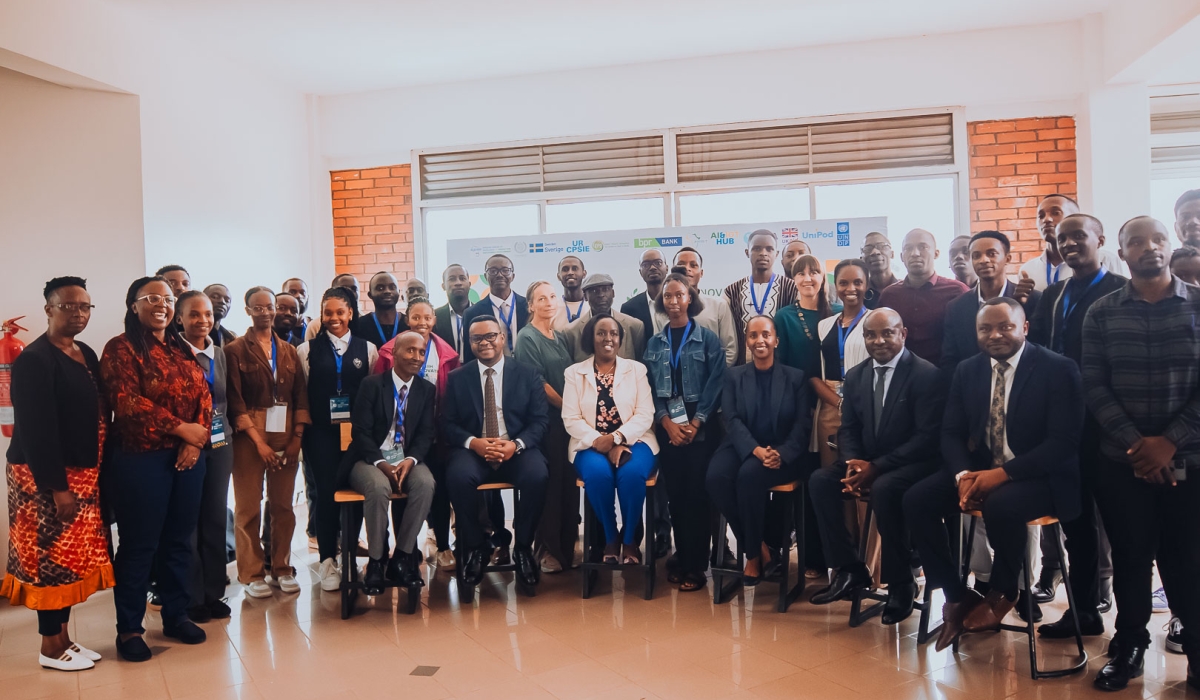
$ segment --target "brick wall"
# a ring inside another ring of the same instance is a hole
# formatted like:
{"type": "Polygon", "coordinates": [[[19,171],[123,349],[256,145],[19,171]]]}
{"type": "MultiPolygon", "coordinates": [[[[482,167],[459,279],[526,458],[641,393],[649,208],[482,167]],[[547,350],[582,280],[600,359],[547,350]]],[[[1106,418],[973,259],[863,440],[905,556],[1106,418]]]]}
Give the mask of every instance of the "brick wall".
{"type": "Polygon", "coordinates": [[[364,306],[370,306],[366,293],[370,277],[380,271],[393,272],[403,288],[405,280],[415,276],[411,172],[409,164],[396,166],[331,172],[335,266],[337,274],[352,273],[358,278],[364,306]]]}
{"type": "Polygon", "coordinates": [[[1075,120],[1068,116],[968,123],[969,148],[971,231],[998,230],[1008,235],[1013,245],[1014,258],[1022,262],[1038,255],[1042,249],[1041,236],[1037,226],[1037,206],[1042,197],[1052,194],[1062,194],[1075,198],[1077,191],[1075,139],[1075,120]]]}

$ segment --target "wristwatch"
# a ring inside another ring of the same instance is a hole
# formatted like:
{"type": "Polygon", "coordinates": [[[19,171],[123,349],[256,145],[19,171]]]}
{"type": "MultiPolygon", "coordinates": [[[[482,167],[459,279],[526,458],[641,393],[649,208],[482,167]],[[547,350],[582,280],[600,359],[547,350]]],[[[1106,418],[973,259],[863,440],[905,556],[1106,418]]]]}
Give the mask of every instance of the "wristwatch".
{"type": "Polygon", "coordinates": [[[614,432],[613,435],[615,445],[621,445],[625,442],[624,437],[620,432],[614,432]]]}

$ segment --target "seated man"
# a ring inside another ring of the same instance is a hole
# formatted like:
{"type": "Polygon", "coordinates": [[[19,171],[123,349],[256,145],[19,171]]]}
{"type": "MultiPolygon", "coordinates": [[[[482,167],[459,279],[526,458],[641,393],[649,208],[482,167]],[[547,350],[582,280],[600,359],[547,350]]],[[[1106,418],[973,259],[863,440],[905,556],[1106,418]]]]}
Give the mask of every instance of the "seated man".
{"type": "Polygon", "coordinates": [[[541,375],[535,368],[504,356],[505,332],[494,316],[475,316],[468,328],[468,339],[474,359],[450,374],[447,384],[444,431],[450,450],[446,473],[447,486],[457,520],[459,572],[464,585],[474,587],[482,580],[485,557],[491,556],[480,523],[480,499],[476,487],[487,482],[513,483],[521,495],[514,518],[518,580],[530,589],[538,583],[541,571],[530,548],[542,513],[548,476],[546,461],[539,448],[548,422],[548,405],[541,375]]]}
{"type": "Polygon", "coordinates": [[[1026,559],[1027,521],[1052,514],[1064,521],[1077,517],[1080,511],[1078,449],[1085,414],[1080,374],[1075,362],[1024,340],[1028,327],[1021,304],[1007,296],[987,300],[976,316],[977,337],[982,353],[961,362],[956,369],[947,400],[941,432],[942,469],[918,483],[904,497],[904,513],[930,585],[944,590],[943,627],[935,648],[941,651],[965,631],[997,630],[1002,619],[1014,607],[1018,593],[1018,576],[1026,559]],[[981,510],[994,553],[989,591],[985,599],[965,587],[951,551],[945,521],[971,510],[981,510]]]}
{"type": "Polygon", "coordinates": [[[818,519],[826,563],[837,571],[830,585],[811,597],[814,604],[825,604],[848,598],[857,590],[867,589],[872,580],[866,564],[860,559],[845,520],[844,498],[869,495],[882,545],[882,579],[888,588],[888,600],[881,619],[884,624],[896,624],[912,614],[917,588],[911,569],[912,551],[901,508],[904,495],[914,484],[937,471],[939,462],[939,438],[944,401],[940,389],[938,368],[905,349],[906,331],[899,315],[892,309],[880,308],[863,319],[863,336],[870,358],[847,372],[838,441],[840,459],[833,468],[816,470],[809,481],[814,511],[818,519]]]}
{"type": "Polygon", "coordinates": [[[370,557],[364,577],[364,590],[370,595],[381,594],[385,577],[408,587],[423,586],[416,546],[418,534],[432,503],[435,487],[434,477],[424,462],[433,445],[435,436],[434,385],[417,376],[425,358],[425,343],[419,334],[407,330],[396,339],[394,365],[390,373],[368,376],[362,382],[352,410],[351,444],[343,460],[337,484],[347,484],[365,497],[363,507],[370,557]],[[391,493],[408,493],[406,508],[396,527],[396,549],[391,561],[386,560],[388,516],[391,493]]]}

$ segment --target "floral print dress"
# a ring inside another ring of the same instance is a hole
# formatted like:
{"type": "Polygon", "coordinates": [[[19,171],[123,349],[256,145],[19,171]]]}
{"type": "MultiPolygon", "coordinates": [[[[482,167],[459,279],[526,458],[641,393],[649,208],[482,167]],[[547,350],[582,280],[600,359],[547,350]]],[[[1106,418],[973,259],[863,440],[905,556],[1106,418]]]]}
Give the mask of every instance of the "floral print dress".
{"type": "Polygon", "coordinates": [[[622,426],[623,422],[615,403],[612,393],[615,373],[603,374],[597,372],[596,376],[597,388],[596,430],[603,434],[610,434],[616,431],[622,426]]]}

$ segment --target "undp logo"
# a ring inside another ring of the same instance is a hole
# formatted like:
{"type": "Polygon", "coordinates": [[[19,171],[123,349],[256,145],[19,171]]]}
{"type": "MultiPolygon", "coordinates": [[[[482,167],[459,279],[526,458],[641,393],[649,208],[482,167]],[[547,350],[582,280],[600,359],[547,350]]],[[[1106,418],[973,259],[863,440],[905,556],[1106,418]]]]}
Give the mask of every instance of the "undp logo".
{"type": "Polygon", "coordinates": [[[837,238],[837,247],[850,247],[850,228],[848,222],[837,222],[836,226],[837,238]]]}

